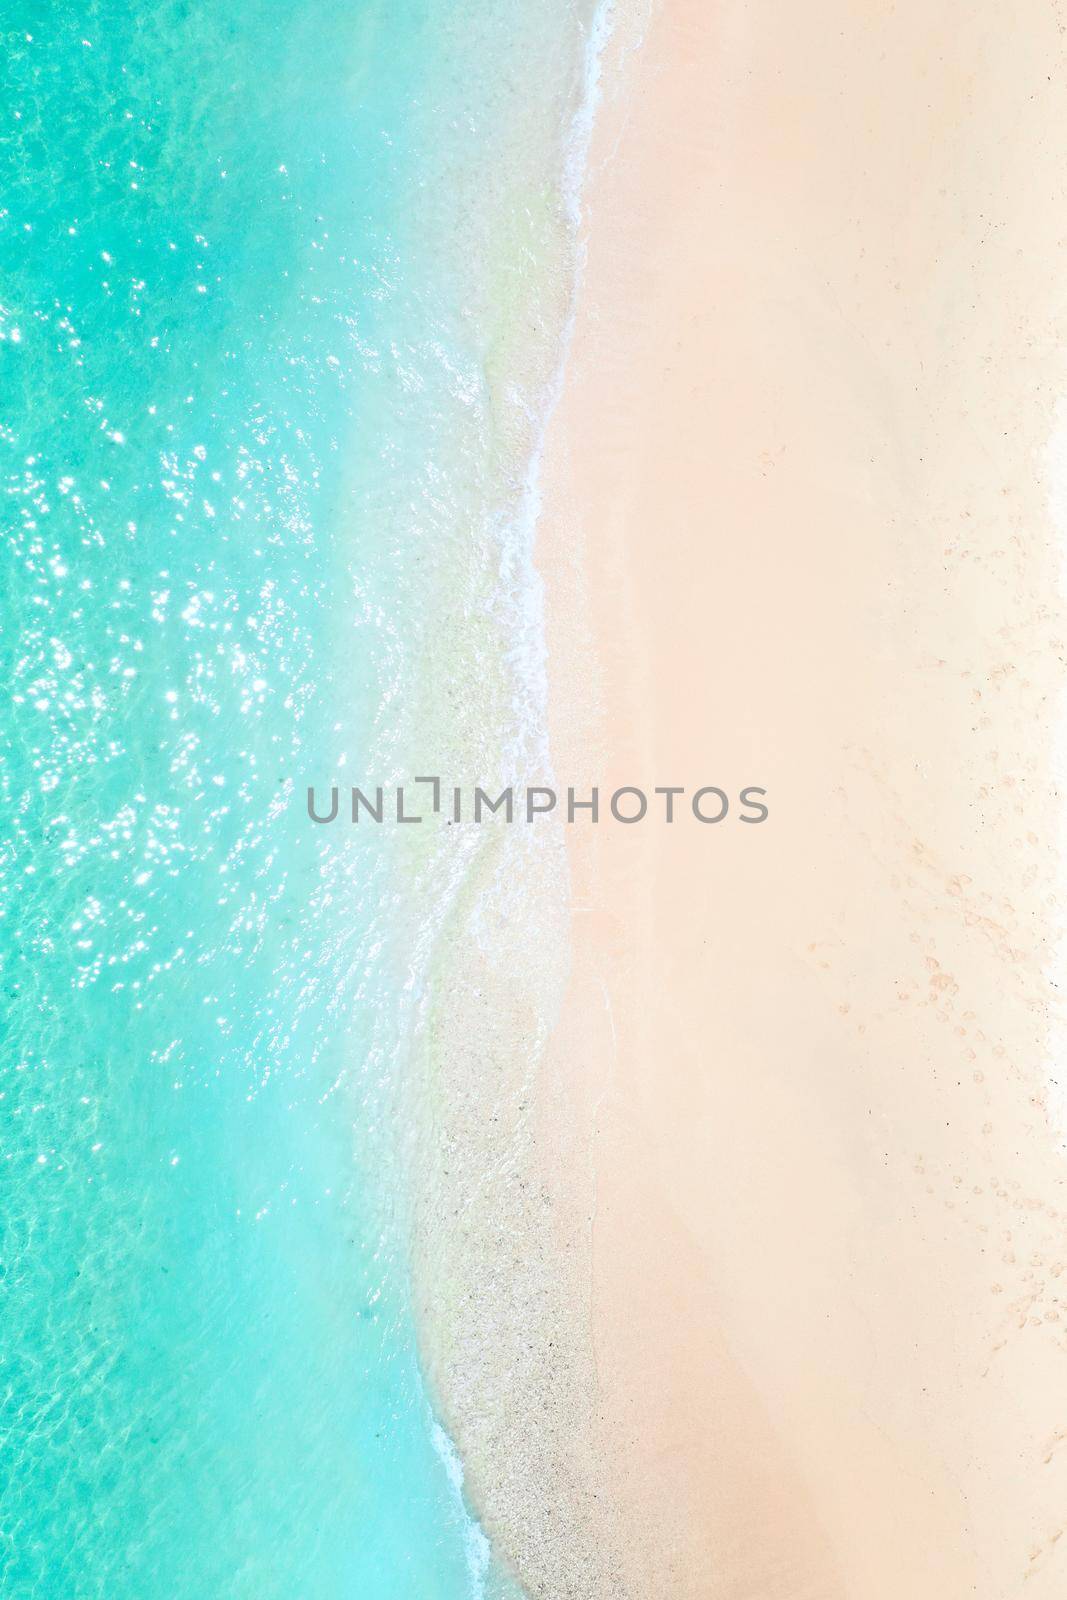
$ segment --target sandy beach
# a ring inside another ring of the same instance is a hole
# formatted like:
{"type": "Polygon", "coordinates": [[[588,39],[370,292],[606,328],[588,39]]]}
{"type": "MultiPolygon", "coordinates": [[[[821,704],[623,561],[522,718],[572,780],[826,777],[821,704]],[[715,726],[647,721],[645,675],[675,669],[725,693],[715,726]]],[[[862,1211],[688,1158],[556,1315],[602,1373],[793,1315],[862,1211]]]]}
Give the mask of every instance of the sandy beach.
{"type": "MultiPolygon", "coordinates": [[[[1010,19],[993,3],[772,5],[661,0],[637,49],[625,26],[609,63],[584,212],[588,249],[563,397],[550,429],[538,564],[546,582],[554,765],[561,784],[765,786],[772,814],[762,827],[608,823],[566,829],[572,888],[570,981],[539,1081],[535,1164],[563,1238],[587,1240],[599,1504],[616,1529],[611,1570],[587,1571],[587,1591],[661,1600],[1015,1600],[1060,1595],[1067,1575],[1067,1362],[1064,1291],[1067,1156],[1047,1104],[1056,1051],[1057,796],[1052,765],[1066,634],[1044,454],[1064,376],[1067,131],[1062,20],[1054,5],[1026,0],[1010,19]]],[[[527,1539],[520,1574],[547,1595],[527,1539]]]]}
{"type": "Polygon", "coordinates": [[[0,140],[3,557],[0,579],[0,1119],[3,1345],[0,1600],[1067,1600],[1067,0],[292,0],[10,5],[0,140]]]}

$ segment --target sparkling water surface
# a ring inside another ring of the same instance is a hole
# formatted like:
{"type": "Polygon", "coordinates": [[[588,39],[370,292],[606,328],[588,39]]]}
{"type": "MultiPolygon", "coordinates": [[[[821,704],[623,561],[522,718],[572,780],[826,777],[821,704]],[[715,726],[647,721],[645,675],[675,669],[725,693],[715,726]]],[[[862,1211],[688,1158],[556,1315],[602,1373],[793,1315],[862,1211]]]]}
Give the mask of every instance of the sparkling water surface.
{"type": "Polygon", "coordinates": [[[418,1600],[496,1593],[502,1581],[460,1494],[458,1464],[432,1415],[419,1372],[403,1251],[402,1179],[391,1136],[411,980],[390,919],[395,869],[381,840],[324,843],[302,813],[305,782],[398,756],[447,585],[475,614],[507,562],[495,545],[512,469],[500,410],[518,313],[551,329],[555,303],[530,289],[560,230],[561,133],[579,90],[585,22],[573,6],[429,0],[251,0],[237,8],[215,0],[7,6],[0,132],[0,465],[3,481],[0,979],[3,983],[0,1586],[6,1596],[418,1600]]]}

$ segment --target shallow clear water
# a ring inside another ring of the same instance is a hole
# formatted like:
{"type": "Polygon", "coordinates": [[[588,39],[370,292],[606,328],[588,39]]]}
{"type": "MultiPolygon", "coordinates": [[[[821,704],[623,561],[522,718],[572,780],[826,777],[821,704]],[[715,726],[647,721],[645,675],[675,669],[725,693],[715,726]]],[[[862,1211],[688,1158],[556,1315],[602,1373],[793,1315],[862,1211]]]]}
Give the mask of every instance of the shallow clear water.
{"type": "Polygon", "coordinates": [[[419,1376],[404,1251],[404,1172],[393,1128],[415,972],[388,841],[324,840],[305,822],[303,785],[477,744],[484,755],[515,740],[526,703],[515,639],[532,624],[514,543],[532,429],[567,300],[565,139],[582,91],[587,13],[555,0],[499,3],[165,0],[98,3],[6,8],[0,158],[0,463],[3,477],[2,671],[11,690],[0,742],[0,946],[3,958],[1,1568],[4,1594],[414,1600],[479,1594],[497,1582],[419,1376]]]}

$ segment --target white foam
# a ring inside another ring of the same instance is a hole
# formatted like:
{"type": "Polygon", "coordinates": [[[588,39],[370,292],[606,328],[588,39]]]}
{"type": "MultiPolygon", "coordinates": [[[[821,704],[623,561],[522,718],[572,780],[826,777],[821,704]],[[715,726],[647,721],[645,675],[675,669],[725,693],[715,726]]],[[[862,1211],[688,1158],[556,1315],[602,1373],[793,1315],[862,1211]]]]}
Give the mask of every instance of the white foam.
{"type": "Polygon", "coordinates": [[[463,1530],[463,1535],[470,1586],[469,1591],[470,1600],[486,1600],[486,1582],[490,1565],[491,1553],[489,1541],[480,1524],[469,1511],[463,1492],[464,1472],[461,1460],[451,1439],[431,1410],[429,1417],[431,1436],[434,1449],[442,1463],[454,1495],[463,1530]]]}
{"type": "Polygon", "coordinates": [[[599,0],[586,34],[579,98],[565,139],[561,189],[568,236],[570,282],[566,311],[559,336],[556,360],[536,406],[524,408],[534,432],[515,512],[505,536],[505,546],[524,598],[523,613],[509,660],[518,674],[520,732],[512,753],[514,781],[524,781],[536,768],[547,782],[553,781],[547,734],[547,658],[543,586],[534,561],[536,534],[542,511],[541,477],[547,432],[563,390],[585,260],[584,245],[580,237],[582,201],[597,110],[601,101],[603,57],[616,25],[616,0],[599,0]]]}

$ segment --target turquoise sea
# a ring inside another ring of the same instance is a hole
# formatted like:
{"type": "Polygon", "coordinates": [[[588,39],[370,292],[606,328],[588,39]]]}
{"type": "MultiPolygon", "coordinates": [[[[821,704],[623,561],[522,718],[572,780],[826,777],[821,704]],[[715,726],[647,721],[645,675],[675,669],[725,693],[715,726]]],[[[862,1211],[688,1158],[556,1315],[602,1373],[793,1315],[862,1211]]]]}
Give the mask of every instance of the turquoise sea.
{"type": "Polygon", "coordinates": [[[410,1306],[402,1082],[435,887],[431,857],[412,872],[387,833],[324,835],[306,823],[305,784],[400,773],[476,751],[479,777],[537,735],[538,621],[529,557],[533,465],[573,283],[575,168],[587,116],[597,18],[587,0],[153,0],[13,1],[4,8],[0,124],[0,467],[3,483],[0,781],[0,1081],[0,1591],[6,1597],[204,1600],[457,1600],[512,1591],[461,1491],[462,1471],[426,1394],[410,1306]]]}

